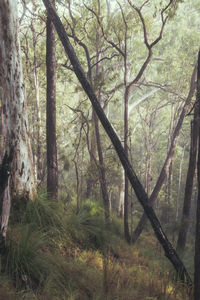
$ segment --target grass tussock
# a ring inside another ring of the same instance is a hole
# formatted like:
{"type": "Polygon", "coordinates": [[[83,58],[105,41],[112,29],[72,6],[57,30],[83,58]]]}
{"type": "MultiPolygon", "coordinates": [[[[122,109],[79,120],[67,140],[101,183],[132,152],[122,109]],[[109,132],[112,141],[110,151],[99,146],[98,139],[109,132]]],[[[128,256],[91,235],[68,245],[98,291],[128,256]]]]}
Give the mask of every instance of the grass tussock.
{"type": "Polygon", "coordinates": [[[189,299],[183,286],[175,281],[171,269],[154,237],[144,235],[136,246],[127,245],[122,237],[122,221],[113,216],[110,231],[105,228],[103,208],[95,201],[85,201],[77,215],[75,208],[65,207],[63,203],[50,201],[45,195],[41,195],[33,202],[22,203],[23,210],[19,204],[13,207],[7,239],[7,248],[1,259],[0,294],[0,299],[15,300],[21,299],[54,300],[85,300],[89,299],[126,300],[176,300],[189,299]]]}

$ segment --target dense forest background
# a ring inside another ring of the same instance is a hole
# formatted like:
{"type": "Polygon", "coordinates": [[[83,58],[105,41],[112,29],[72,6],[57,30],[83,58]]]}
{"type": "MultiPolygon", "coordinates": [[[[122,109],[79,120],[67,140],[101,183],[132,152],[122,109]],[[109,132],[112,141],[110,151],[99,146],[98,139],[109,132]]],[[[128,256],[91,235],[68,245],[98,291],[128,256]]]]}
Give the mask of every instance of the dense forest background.
{"type": "MultiPolygon", "coordinates": [[[[55,31],[42,1],[18,1],[18,30],[21,46],[21,57],[25,90],[27,121],[32,154],[32,171],[36,180],[34,197],[22,194],[17,189],[18,184],[11,184],[11,210],[5,245],[1,253],[1,287],[2,299],[191,299],[199,299],[184,282],[176,273],[165,257],[161,246],[155,237],[150,223],[145,221],[142,208],[123,168],[114,147],[97,118],[95,111],[76,76],[75,71],[55,31]]],[[[195,166],[198,130],[198,108],[196,108],[197,64],[200,41],[200,3],[194,0],[182,1],[118,1],[110,0],[58,1],[53,2],[79,60],[103,110],[117,134],[139,180],[152,203],[163,229],[182,260],[192,279],[194,270],[196,212],[198,195],[197,171],[195,166]],[[192,157],[194,161],[193,174],[190,168],[192,157]],[[187,207],[188,206],[184,217],[183,207],[187,207]]],[[[5,93],[2,83],[1,134],[0,149],[3,169],[3,159],[8,142],[6,112],[3,104],[5,93]]],[[[20,175],[13,175],[11,169],[11,179],[20,175]]]]}

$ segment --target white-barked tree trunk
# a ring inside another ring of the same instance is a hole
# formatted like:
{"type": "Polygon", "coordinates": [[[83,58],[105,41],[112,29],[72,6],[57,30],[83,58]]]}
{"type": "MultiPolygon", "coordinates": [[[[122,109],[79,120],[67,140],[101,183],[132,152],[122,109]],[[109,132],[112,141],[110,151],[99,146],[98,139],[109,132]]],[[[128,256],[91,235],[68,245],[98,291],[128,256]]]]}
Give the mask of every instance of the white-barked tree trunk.
{"type": "Polygon", "coordinates": [[[34,173],[32,153],[28,131],[28,124],[25,99],[25,93],[23,80],[19,34],[19,30],[17,10],[17,0],[0,0],[0,76],[2,89],[3,91],[2,102],[5,124],[5,150],[9,153],[12,147],[14,150],[14,154],[11,171],[11,195],[19,195],[17,196],[26,195],[32,200],[36,193],[36,182],[34,173]]]}

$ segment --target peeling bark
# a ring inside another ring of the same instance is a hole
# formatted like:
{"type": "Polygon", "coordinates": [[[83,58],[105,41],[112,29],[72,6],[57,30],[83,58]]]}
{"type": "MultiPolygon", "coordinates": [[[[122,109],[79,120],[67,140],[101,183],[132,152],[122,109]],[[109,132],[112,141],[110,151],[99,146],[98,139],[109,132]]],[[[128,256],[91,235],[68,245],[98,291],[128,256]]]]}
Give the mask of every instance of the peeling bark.
{"type": "Polygon", "coordinates": [[[7,152],[6,152],[2,161],[2,163],[0,166],[0,253],[2,253],[5,249],[5,241],[8,224],[10,213],[11,202],[10,195],[10,176],[11,166],[13,159],[13,149],[12,147],[8,156],[7,152]]]}
{"type": "Polygon", "coordinates": [[[32,151],[29,138],[28,129],[28,123],[26,111],[25,94],[23,81],[22,70],[20,47],[18,32],[17,1],[15,0],[0,0],[0,63],[1,83],[3,90],[2,102],[3,106],[5,127],[5,147],[8,154],[13,147],[14,151],[11,174],[11,191],[12,195],[22,195],[26,194],[29,198],[33,198],[36,193],[36,182],[33,169],[33,164],[32,151]]]}

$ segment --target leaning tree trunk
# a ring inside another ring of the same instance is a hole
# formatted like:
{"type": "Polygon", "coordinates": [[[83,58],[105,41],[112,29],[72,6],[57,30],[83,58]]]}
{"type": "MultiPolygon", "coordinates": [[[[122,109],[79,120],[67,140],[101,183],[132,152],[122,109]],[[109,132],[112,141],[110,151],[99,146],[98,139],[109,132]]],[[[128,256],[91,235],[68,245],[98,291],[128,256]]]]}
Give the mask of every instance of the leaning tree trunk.
{"type": "Polygon", "coordinates": [[[58,195],[58,174],[57,155],[56,132],[56,65],[55,42],[55,33],[53,24],[49,16],[47,18],[47,29],[46,52],[46,63],[47,85],[47,92],[46,115],[46,132],[47,154],[47,191],[50,197],[56,200],[58,195]]]}
{"type": "Polygon", "coordinates": [[[198,134],[199,128],[198,129],[199,123],[197,117],[197,105],[195,105],[194,116],[193,122],[192,120],[191,123],[191,138],[190,153],[189,164],[187,174],[184,199],[183,210],[178,238],[177,245],[177,251],[182,255],[184,252],[185,247],[186,243],[187,234],[189,226],[190,213],[192,194],[194,176],[195,176],[196,163],[197,149],[198,134]]]}
{"type": "Polygon", "coordinates": [[[3,93],[2,98],[2,103],[4,115],[5,133],[5,153],[1,168],[1,169],[5,170],[9,167],[10,170],[7,170],[6,176],[4,176],[5,184],[0,187],[0,194],[1,234],[5,239],[10,211],[10,196],[21,196],[33,199],[36,193],[36,182],[34,174],[32,152],[28,132],[28,125],[25,100],[21,58],[19,37],[18,32],[17,1],[13,0],[0,0],[0,76],[3,93]],[[8,158],[9,164],[8,166],[5,162],[8,158]]]}
{"type": "Polygon", "coordinates": [[[20,44],[18,34],[17,0],[0,0],[0,56],[1,82],[3,90],[2,103],[3,104],[5,128],[5,148],[8,154],[10,153],[10,149],[14,148],[13,160],[11,174],[12,195],[21,194],[25,194],[32,198],[33,198],[36,192],[36,183],[33,168],[33,163],[32,152],[28,132],[28,125],[24,89],[20,48],[20,44]]]}
{"type": "Polygon", "coordinates": [[[100,121],[106,132],[113,144],[130,182],[136,194],[138,199],[149,219],[153,228],[155,234],[157,238],[161,244],[165,252],[166,257],[168,258],[173,265],[181,279],[187,283],[189,289],[191,290],[192,282],[190,277],[185,267],[171,244],[167,238],[155,213],[151,205],[147,195],[131,165],[126,155],[123,147],[120,140],[107,118],[105,114],[103,109],[99,103],[95,94],[90,84],[87,79],[85,74],[76,55],[65,30],[63,25],[52,6],[49,0],[42,0],[55,26],[56,30],[74,69],[74,71],[83,88],[91,102],[100,121]]]}
{"type": "MultiPolygon", "coordinates": [[[[198,156],[197,169],[198,189],[197,205],[196,218],[196,233],[195,244],[195,248],[194,273],[194,300],[199,300],[200,298],[200,131],[199,129],[198,146],[198,156]]],[[[200,117],[200,51],[199,49],[198,59],[197,80],[197,95],[198,115],[198,120],[200,117]]]]}

